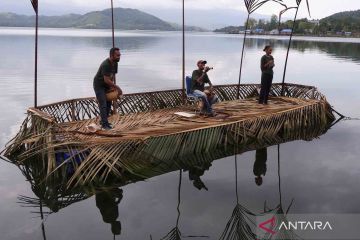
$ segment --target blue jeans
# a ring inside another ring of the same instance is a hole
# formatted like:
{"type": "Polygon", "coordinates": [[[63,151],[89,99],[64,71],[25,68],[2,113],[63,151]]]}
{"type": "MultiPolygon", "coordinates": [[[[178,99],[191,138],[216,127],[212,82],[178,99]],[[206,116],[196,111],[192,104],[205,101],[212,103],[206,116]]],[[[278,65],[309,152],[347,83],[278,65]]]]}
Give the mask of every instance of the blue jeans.
{"type": "Polygon", "coordinates": [[[206,94],[203,92],[199,90],[194,90],[193,93],[193,95],[199,98],[203,101],[204,105],[204,108],[207,113],[211,113],[212,111],[212,105],[218,101],[218,99],[216,95],[215,95],[209,100],[206,94]]]}
{"type": "Polygon", "coordinates": [[[106,91],[103,87],[103,89],[96,89],[94,88],[95,93],[97,98],[99,107],[101,120],[100,122],[102,126],[109,124],[108,119],[108,117],[110,113],[112,102],[106,100],[106,91]]]}

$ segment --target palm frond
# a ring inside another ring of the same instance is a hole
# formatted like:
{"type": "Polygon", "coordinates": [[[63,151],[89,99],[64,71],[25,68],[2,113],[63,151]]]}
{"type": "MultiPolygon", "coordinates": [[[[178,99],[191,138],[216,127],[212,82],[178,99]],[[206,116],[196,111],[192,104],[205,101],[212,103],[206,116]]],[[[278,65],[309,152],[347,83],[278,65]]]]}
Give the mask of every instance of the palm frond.
{"type": "MultiPolygon", "coordinates": [[[[310,8],[309,2],[310,1],[306,0],[307,9],[310,17],[311,17],[310,8]]],[[[303,0],[296,0],[297,6],[299,7],[302,1],[303,0]]]]}
{"type": "MultiPolygon", "coordinates": [[[[281,229],[281,230],[276,232],[275,234],[272,234],[268,232],[263,236],[262,235],[261,239],[270,239],[268,240],[275,239],[286,239],[297,240],[301,240],[302,238],[296,234],[293,230],[286,230],[282,228],[281,229]]],[[[285,213],[284,212],[281,205],[280,205],[273,210],[272,209],[272,214],[274,214],[275,218],[275,223],[272,229],[280,229],[280,225],[283,223],[287,224],[288,222],[288,220],[285,213]]]]}
{"type": "Polygon", "coordinates": [[[280,3],[283,1],[281,0],[244,0],[245,5],[248,12],[248,14],[250,14],[254,12],[264,4],[271,1],[275,2],[280,3]]]}
{"type": "Polygon", "coordinates": [[[254,234],[253,229],[255,229],[256,225],[254,219],[250,219],[255,217],[255,215],[248,210],[246,208],[239,204],[237,204],[234,209],[232,214],[222,234],[219,239],[220,240],[240,240],[244,239],[251,240],[256,240],[258,237],[254,234]]]}
{"type": "MultiPolygon", "coordinates": [[[[279,25],[280,27],[281,18],[283,14],[289,10],[294,9],[295,9],[299,8],[300,4],[301,4],[302,0],[296,0],[296,2],[297,6],[295,7],[286,7],[288,6],[282,3],[278,3],[281,4],[284,8],[284,9],[280,11],[279,16],[279,25]]],[[[310,10],[310,8],[308,0],[306,0],[307,7],[310,18],[311,17],[310,10]]]]}
{"type": "Polygon", "coordinates": [[[297,7],[286,7],[285,5],[285,9],[281,10],[279,14],[279,27],[281,23],[281,21],[282,15],[289,10],[293,9],[297,9],[297,7]]]}
{"type": "Polygon", "coordinates": [[[311,18],[311,15],[309,2],[310,1],[306,0],[307,7],[310,18],[311,18]]]}
{"type": "Polygon", "coordinates": [[[176,227],[172,229],[165,237],[161,238],[161,240],[181,240],[181,233],[178,227],[176,227]]]}

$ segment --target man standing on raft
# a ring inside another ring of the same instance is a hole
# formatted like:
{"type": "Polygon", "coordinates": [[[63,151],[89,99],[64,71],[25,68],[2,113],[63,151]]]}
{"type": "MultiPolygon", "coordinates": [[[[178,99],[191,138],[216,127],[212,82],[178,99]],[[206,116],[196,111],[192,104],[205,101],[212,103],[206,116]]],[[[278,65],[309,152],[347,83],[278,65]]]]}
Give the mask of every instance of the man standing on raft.
{"type": "Polygon", "coordinates": [[[112,129],[111,125],[108,121],[108,117],[110,113],[111,107],[112,102],[106,99],[106,93],[115,88],[118,92],[118,96],[122,95],[122,91],[119,86],[115,85],[114,81],[117,71],[118,67],[118,63],[120,60],[120,56],[121,56],[119,48],[110,48],[110,57],[104,60],[101,64],[98,71],[95,75],[93,85],[97,100],[98,100],[99,107],[101,120],[100,123],[103,129],[108,130],[112,129]]]}
{"type": "Polygon", "coordinates": [[[267,52],[266,53],[261,59],[261,69],[262,73],[261,78],[261,87],[259,100],[259,104],[267,104],[273,78],[273,69],[275,65],[273,56],[271,55],[272,51],[272,47],[268,45],[266,45],[263,51],[267,52]]]}

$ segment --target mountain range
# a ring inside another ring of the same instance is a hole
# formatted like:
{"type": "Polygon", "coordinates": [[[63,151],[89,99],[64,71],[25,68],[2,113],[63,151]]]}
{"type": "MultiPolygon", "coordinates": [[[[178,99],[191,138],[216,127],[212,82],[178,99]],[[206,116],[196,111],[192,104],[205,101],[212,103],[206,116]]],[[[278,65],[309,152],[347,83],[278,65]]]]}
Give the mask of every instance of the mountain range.
{"type": "MultiPolygon", "coordinates": [[[[39,15],[39,27],[56,28],[76,28],[99,29],[107,29],[111,28],[111,9],[106,9],[101,11],[95,11],[84,14],[71,14],[56,16],[51,16],[39,15]]],[[[161,20],[162,19],[136,9],[126,8],[114,8],[114,20],[116,29],[131,30],[149,30],[172,31],[176,31],[181,29],[181,26],[161,20]]],[[[13,13],[0,13],[0,26],[11,27],[34,27],[35,16],[20,15],[13,13]]],[[[186,26],[186,31],[204,31],[203,28],[191,26],[186,26]]]]}

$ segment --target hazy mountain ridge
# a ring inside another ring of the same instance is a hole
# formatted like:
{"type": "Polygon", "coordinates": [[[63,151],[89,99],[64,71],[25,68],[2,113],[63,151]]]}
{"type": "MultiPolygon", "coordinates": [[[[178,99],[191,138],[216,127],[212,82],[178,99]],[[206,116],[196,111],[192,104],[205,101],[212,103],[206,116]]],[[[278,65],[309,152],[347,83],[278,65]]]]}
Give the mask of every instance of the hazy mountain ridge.
{"type": "MultiPolygon", "coordinates": [[[[39,16],[39,27],[58,28],[82,28],[103,29],[107,29],[111,28],[111,9],[106,9],[101,11],[95,11],[84,14],[69,14],[57,16],[45,16],[43,15],[39,16]]],[[[131,30],[151,30],[174,31],[179,30],[181,26],[164,21],[159,18],[136,9],[124,8],[114,8],[114,20],[116,29],[131,30]]],[[[11,27],[34,27],[35,16],[20,15],[13,13],[0,13],[0,26],[11,27]]],[[[200,31],[205,29],[197,27],[187,26],[186,30],[195,31],[193,30],[200,31]]]]}

